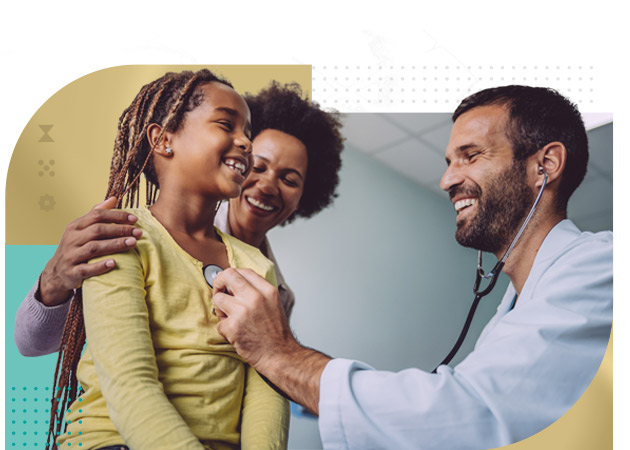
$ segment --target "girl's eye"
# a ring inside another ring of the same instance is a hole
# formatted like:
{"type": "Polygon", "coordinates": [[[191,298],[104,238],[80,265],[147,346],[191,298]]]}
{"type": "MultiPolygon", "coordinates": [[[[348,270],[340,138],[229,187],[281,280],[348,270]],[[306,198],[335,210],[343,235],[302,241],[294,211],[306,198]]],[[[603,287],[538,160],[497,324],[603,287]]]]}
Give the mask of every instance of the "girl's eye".
{"type": "Polygon", "coordinates": [[[234,128],[231,122],[227,121],[220,121],[219,123],[223,126],[229,131],[233,131],[233,127],[234,128]]]}
{"type": "Polygon", "coordinates": [[[254,166],[252,169],[253,172],[260,173],[264,171],[266,169],[262,166],[254,166]]]}

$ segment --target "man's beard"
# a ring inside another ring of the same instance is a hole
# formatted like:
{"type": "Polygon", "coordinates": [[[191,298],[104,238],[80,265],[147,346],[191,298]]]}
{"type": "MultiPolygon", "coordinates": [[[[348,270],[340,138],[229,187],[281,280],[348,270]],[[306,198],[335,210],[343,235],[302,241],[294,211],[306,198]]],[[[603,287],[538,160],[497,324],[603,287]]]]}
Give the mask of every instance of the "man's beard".
{"type": "MultiPolygon", "coordinates": [[[[477,198],[477,212],[475,216],[457,221],[456,240],[463,246],[472,248],[495,254],[502,250],[506,249],[522,224],[534,201],[534,194],[526,182],[525,161],[514,161],[512,165],[490,182],[483,193],[479,185],[475,184],[472,188],[465,189],[466,194],[477,198]]],[[[463,191],[464,187],[450,192],[451,197],[463,191]]]]}

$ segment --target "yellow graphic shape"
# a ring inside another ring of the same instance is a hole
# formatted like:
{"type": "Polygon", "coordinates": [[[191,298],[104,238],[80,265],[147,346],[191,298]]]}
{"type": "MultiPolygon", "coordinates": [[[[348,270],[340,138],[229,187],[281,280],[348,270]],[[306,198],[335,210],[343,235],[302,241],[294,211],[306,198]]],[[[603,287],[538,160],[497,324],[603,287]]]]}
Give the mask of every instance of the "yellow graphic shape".
{"type": "MultiPolygon", "coordinates": [[[[583,395],[567,413],[547,428],[531,437],[522,441],[500,448],[507,450],[605,450],[613,449],[613,338],[612,333],[601,365],[593,380],[583,395]]],[[[571,382],[570,378],[567,383],[571,382]]]]}
{"type": "Polygon", "coordinates": [[[119,116],[134,98],[142,86],[170,71],[197,70],[206,67],[229,80],[240,93],[256,93],[274,80],[284,83],[297,82],[311,99],[311,66],[304,65],[258,66],[239,65],[209,66],[151,66],[116,66],[89,74],[65,86],[44,103],[27,124],[19,139],[12,156],[8,171],[6,193],[6,245],[49,245],[58,243],[65,227],[69,222],[83,215],[94,205],[102,201],[107,188],[109,169],[119,116]],[[54,172],[51,176],[51,168],[44,170],[41,161],[47,163],[54,160],[54,172]]]}

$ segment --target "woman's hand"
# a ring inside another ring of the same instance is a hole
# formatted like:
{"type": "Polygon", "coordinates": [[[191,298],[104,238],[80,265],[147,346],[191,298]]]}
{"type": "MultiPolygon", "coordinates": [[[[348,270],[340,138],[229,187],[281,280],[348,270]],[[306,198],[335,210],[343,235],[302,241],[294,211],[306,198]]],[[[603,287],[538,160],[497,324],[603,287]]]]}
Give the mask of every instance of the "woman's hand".
{"type": "Polygon", "coordinates": [[[39,300],[47,306],[59,305],[69,299],[73,290],[81,286],[84,279],[110,271],[115,265],[114,259],[108,259],[93,263],[87,263],[92,258],[124,251],[136,245],[136,239],[142,235],[142,231],[134,227],[137,217],[122,211],[112,210],[117,204],[116,198],[112,197],[93,207],[89,213],[73,221],[66,227],[56,252],[44,268],[41,276],[39,290],[39,300]]]}

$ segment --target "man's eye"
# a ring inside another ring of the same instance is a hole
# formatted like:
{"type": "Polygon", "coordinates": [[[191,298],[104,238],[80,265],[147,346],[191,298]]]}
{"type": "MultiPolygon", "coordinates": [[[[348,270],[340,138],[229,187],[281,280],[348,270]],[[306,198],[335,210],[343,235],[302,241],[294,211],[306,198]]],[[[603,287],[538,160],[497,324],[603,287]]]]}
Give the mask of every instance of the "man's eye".
{"type": "Polygon", "coordinates": [[[468,159],[469,161],[473,159],[474,158],[479,155],[479,152],[472,152],[474,153],[469,153],[468,155],[468,159]]]}

